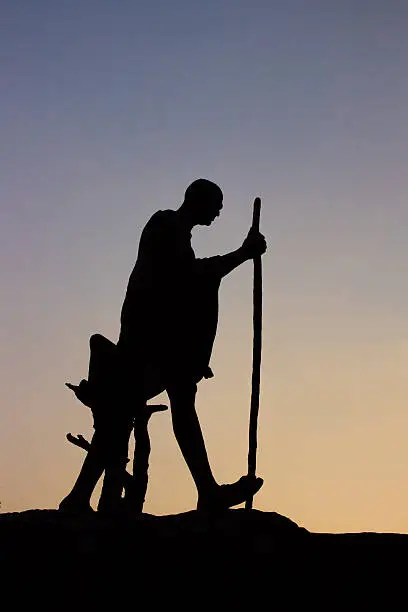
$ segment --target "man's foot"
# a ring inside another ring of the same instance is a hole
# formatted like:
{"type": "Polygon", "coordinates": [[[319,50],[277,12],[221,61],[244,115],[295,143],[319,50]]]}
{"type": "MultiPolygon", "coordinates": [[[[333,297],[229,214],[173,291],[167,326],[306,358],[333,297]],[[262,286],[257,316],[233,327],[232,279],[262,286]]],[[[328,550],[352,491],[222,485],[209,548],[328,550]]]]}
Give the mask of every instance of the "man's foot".
{"type": "Polygon", "coordinates": [[[84,501],[74,494],[71,493],[63,499],[60,503],[58,509],[60,511],[69,514],[81,515],[94,513],[94,511],[88,502],[84,501]]]}
{"type": "Polygon", "coordinates": [[[200,495],[196,509],[202,511],[217,512],[222,511],[245,502],[259,491],[263,484],[263,478],[252,478],[247,476],[243,476],[235,483],[220,486],[214,492],[207,496],[200,495]]]}

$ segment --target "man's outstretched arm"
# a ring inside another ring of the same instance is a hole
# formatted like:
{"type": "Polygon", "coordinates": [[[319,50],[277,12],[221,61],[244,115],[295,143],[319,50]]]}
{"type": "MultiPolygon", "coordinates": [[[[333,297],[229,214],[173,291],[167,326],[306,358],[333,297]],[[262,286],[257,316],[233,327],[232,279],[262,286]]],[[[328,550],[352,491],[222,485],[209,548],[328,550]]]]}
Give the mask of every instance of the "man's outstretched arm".
{"type": "Polygon", "coordinates": [[[258,231],[251,229],[250,230],[241,247],[234,251],[224,255],[201,260],[197,260],[197,262],[203,262],[204,265],[213,267],[215,273],[216,273],[222,278],[246,261],[252,259],[257,256],[264,254],[267,248],[265,237],[258,231]]]}

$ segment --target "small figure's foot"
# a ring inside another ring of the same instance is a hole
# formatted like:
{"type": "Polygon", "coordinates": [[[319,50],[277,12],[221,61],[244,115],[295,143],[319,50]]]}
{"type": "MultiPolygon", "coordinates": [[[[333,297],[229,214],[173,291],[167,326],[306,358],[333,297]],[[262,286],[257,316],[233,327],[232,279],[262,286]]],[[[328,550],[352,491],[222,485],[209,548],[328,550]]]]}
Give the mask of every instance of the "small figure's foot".
{"type": "Polygon", "coordinates": [[[107,506],[99,504],[98,509],[98,515],[100,515],[104,518],[117,521],[134,519],[138,517],[142,514],[143,504],[131,502],[125,498],[121,498],[120,503],[115,506],[107,506]]]}
{"type": "Polygon", "coordinates": [[[255,477],[243,476],[235,483],[219,486],[215,492],[207,496],[200,496],[197,505],[197,510],[212,512],[220,512],[229,508],[245,502],[259,491],[263,484],[263,479],[255,477]]]}
{"type": "Polygon", "coordinates": [[[72,435],[74,434],[68,433],[66,436],[67,440],[72,443],[72,444],[81,448],[87,451],[89,451],[91,445],[89,441],[84,438],[81,434],[77,434],[77,436],[72,435]]]}
{"type": "Polygon", "coordinates": [[[60,503],[58,509],[60,511],[69,514],[81,515],[86,514],[91,514],[95,512],[90,505],[89,502],[85,501],[74,494],[71,493],[63,499],[60,503]]]}
{"type": "Polygon", "coordinates": [[[147,473],[139,473],[134,476],[130,476],[125,485],[124,496],[122,499],[122,512],[128,516],[137,516],[142,513],[148,484],[148,477],[147,473]]]}
{"type": "Polygon", "coordinates": [[[65,383],[68,388],[73,391],[78,400],[88,407],[91,407],[92,399],[90,391],[89,384],[87,380],[83,379],[78,385],[74,385],[70,383],[65,383]]]}
{"type": "Polygon", "coordinates": [[[120,507],[121,516],[126,519],[135,518],[141,515],[143,511],[143,503],[139,500],[131,500],[124,498],[121,501],[121,509],[120,507]]]}
{"type": "Polygon", "coordinates": [[[118,520],[127,517],[129,513],[129,510],[126,506],[123,497],[115,503],[103,503],[99,502],[97,509],[97,513],[105,518],[118,520]]]}

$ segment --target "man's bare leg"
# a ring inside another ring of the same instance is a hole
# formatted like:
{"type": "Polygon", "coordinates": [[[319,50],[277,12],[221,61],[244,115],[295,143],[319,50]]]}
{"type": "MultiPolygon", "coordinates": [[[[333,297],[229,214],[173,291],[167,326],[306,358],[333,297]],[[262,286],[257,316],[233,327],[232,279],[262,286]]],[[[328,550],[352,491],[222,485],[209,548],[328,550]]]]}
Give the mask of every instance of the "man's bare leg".
{"type": "Polygon", "coordinates": [[[181,381],[175,381],[168,385],[167,390],[171,406],[173,428],[176,439],[196,485],[197,489],[199,495],[209,493],[216,490],[218,486],[212,473],[206,450],[205,444],[195,407],[195,401],[197,386],[194,382],[179,380],[181,381]]]}
{"type": "Polygon", "coordinates": [[[261,488],[264,481],[260,478],[249,479],[246,475],[235,483],[226,485],[218,485],[212,473],[205,446],[204,440],[195,407],[195,400],[197,385],[189,381],[173,382],[167,387],[167,391],[171,405],[173,428],[179,446],[192,475],[198,491],[198,509],[216,511],[223,510],[242,503],[261,488]]]}

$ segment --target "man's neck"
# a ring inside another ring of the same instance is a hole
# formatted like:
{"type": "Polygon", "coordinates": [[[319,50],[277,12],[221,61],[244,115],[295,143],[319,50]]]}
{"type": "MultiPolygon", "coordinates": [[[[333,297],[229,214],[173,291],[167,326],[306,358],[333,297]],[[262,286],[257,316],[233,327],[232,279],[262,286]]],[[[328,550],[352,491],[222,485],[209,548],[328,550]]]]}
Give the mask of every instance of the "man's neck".
{"type": "Polygon", "coordinates": [[[190,231],[192,230],[195,225],[195,223],[190,209],[183,203],[176,211],[179,218],[182,224],[190,231]]]}

